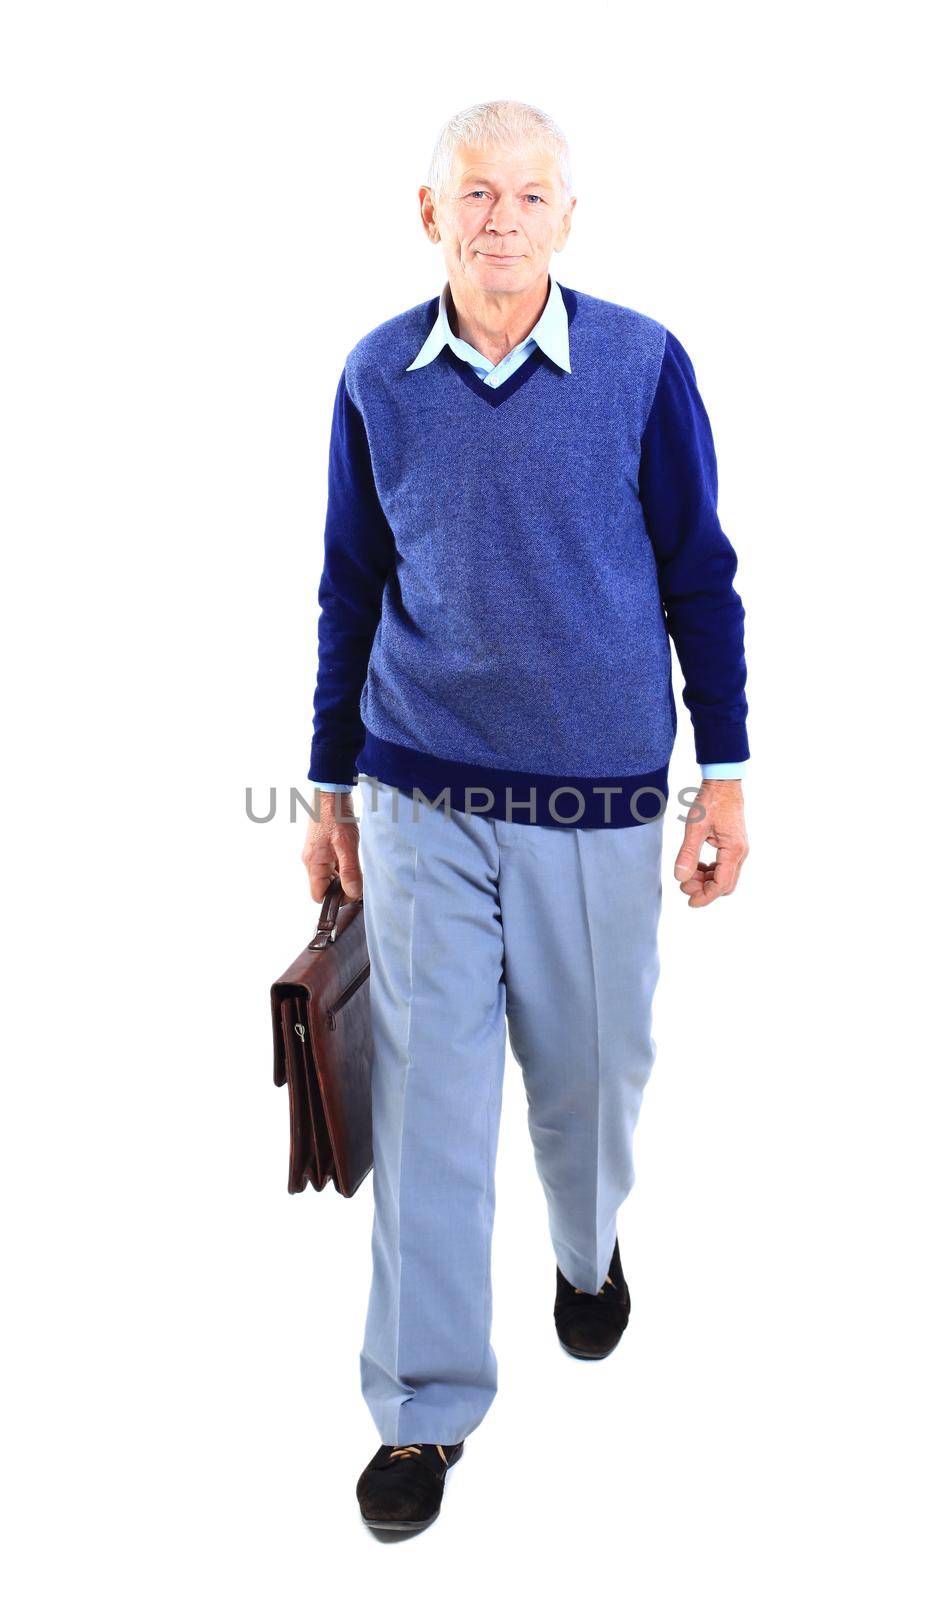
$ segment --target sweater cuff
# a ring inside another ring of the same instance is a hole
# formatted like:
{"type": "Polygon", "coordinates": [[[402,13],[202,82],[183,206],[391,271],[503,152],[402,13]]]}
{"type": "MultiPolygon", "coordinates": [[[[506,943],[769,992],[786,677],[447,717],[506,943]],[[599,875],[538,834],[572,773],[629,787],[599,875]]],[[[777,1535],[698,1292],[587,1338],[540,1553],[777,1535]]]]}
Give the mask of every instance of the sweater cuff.
{"type": "Polygon", "coordinates": [[[750,753],[745,722],[731,722],[705,723],[699,719],[694,723],[695,755],[700,766],[744,762],[749,759],[750,753]]]}
{"type": "Polygon", "coordinates": [[[330,746],[313,744],[308,775],[309,780],[317,784],[323,779],[325,785],[342,785],[353,786],[357,781],[355,766],[362,744],[355,746],[330,746]]]}

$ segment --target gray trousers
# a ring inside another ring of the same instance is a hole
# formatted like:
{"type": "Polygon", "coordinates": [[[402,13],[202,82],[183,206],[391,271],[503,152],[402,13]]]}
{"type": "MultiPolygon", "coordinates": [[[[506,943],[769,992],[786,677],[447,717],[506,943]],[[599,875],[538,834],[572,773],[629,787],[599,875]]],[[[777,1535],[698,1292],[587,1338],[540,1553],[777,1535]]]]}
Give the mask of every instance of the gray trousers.
{"type": "Polygon", "coordinates": [[[507,1037],[524,1076],[531,1138],[546,1199],[555,1258],[572,1285],[595,1294],[604,1281],[615,1243],[617,1213],[633,1182],[632,1139],[644,1087],[652,1069],[651,1006],[658,975],[657,928],[661,902],[662,819],[628,828],[552,828],[420,807],[415,818],[412,796],[368,780],[362,784],[361,848],[374,1046],[373,1076],[374,1192],[373,1269],[361,1363],[362,1391],[384,1443],[457,1443],[481,1422],[496,1392],[496,1360],[490,1341],[494,1174],[507,1037]]]}

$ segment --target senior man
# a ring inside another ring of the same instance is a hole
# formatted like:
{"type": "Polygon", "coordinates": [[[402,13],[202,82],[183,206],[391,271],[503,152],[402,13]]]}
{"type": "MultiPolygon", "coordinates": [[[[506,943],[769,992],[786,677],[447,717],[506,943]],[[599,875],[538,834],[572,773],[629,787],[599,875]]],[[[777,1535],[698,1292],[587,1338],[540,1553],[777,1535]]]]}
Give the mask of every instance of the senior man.
{"type": "Polygon", "coordinates": [[[549,116],[517,101],[470,107],[442,128],[419,200],[425,234],[443,247],[447,281],[440,294],[380,324],[351,348],[337,389],[332,427],[311,767],[316,796],[303,854],[315,900],[337,870],[348,895],[364,897],[373,1033],[373,1270],[361,1360],[362,1389],[382,1442],[356,1485],[363,1520],[374,1529],[422,1529],[438,1515],[446,1474],[495,1397],[490,1268],[496,1146],[507,1035],[525,1081],[529,1123],[557,1263],[554,1321],[563,1349],[583,1360],[608,1356],[625,1330],[631,1305],[617,1239],[617,1214],[633,1183],[632,1136],[655,1051],[651,1035],[668,765],[676,731],[669,635],[680,660],[702,778],[674,870],[692,908],[730,894],[747,853],[740,780],[747,754],[743,608],[733,585],[737,558],[718,521],[716,467],[710,428],[687,353],[664,325],[629,308],[559,284],[548,269],[570,234],[574,208],[567,142],[549,116]],[[359,829],[349,791],[360,775],[369,783],[359,829]],[[717,848],[713,863],[698,860],[704,841],[717,848]]]}

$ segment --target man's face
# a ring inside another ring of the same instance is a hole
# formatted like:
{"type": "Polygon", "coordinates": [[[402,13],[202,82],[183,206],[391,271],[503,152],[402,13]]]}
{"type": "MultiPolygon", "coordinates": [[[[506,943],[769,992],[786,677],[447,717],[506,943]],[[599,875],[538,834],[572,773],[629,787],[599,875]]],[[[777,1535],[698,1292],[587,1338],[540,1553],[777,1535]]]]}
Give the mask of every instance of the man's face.
{"type": "Polygon", "coordinates": [[[521,292],[546,276],[552,254],[566,241],[575,199],[566,200],[555,159],[536,148],[482,149],[461,145],[456,152],[447,192],[434,207],[429,190],[422,191],[424,219],[434,238],[436,228],[443,244],[448,277],[453,280],[463,277],[478,289],[494,292],[521,292]]]}

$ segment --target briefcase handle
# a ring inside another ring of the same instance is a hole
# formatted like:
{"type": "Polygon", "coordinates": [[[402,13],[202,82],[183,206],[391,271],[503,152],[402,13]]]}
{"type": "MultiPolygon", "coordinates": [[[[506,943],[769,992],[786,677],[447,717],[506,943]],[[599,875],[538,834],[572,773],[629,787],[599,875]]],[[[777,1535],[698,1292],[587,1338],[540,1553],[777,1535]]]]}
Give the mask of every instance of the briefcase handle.
{"type": "MultiPolygon", "coordinates": [[[[308,948],[312,951],[324,949],[336,939],[337,930],[336,921],[340,907],[346,900],[340,877],[335,875],[331,880],[322,903],[322,909],[316,933],[308,948]]],[[[358,903],[352,900],[346,903],[358,903]]]]}

